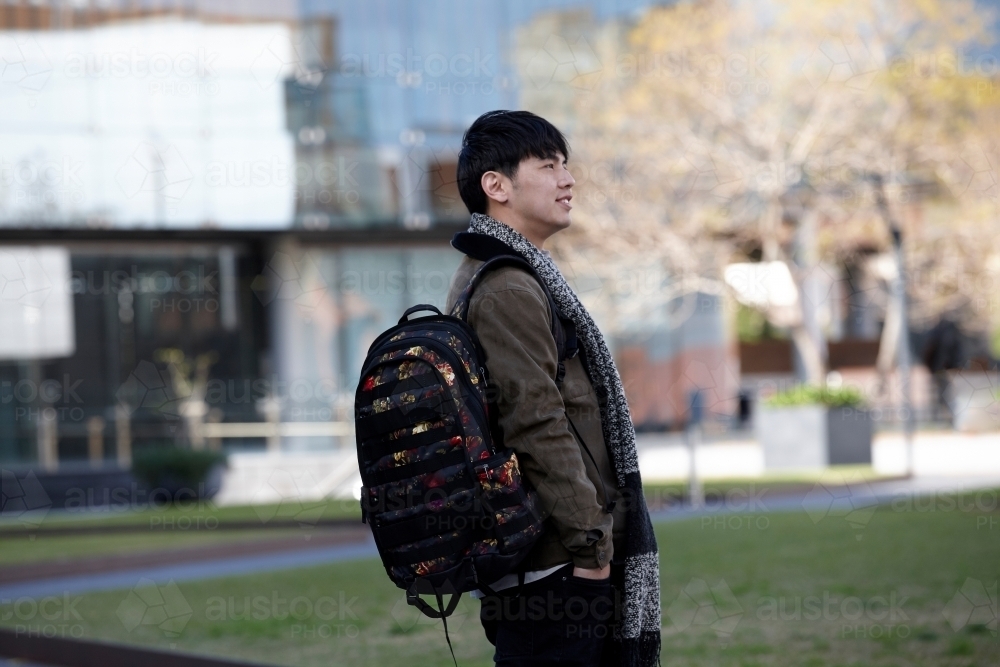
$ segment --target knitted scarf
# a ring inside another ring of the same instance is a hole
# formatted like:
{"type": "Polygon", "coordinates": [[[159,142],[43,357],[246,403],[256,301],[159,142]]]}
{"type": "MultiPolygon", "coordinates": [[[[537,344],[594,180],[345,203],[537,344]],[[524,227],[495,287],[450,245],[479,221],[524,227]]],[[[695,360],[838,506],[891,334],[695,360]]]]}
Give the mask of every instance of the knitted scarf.
{"type": "Polygon", "coordinates": [[[655,665],[659,662],[661,617],[657,544],[643,495],[636,450],[635,433],[620,376],[602,333],[550,257],[512,228],[486,215],[473,213],[468,232],[487,235],[502,242],[527,260],[548,289],[561,313],[573,321],[589,379],[599,399],[603,434],[613,462],[618,484],[627,503],[627,542],[623,590],[617,590],[622,600],[622,617],[613,637],[620,650],[616,652],[622,665],[633,666],[655,665]]]}

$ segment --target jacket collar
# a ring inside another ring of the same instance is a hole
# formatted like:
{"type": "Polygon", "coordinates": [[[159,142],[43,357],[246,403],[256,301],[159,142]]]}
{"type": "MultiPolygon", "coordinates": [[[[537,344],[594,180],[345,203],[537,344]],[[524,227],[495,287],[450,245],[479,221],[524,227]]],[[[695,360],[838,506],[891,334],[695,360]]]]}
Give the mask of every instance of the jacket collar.
{"type": "Polygon", "coordinates": [[[456,249],[474,259],[484,262],[501,255],[511,255],[522,257],[522,255],[499,239],[485,234],[470,232],[459,232],[452,238],[451,245],[456,249]]]}

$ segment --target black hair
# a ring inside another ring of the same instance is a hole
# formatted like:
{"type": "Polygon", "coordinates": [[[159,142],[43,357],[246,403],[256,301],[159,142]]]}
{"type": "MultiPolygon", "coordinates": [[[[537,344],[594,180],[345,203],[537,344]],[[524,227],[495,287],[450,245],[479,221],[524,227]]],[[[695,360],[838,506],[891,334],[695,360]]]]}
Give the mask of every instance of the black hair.
{"type": "Polygon", "coordinates": [[[482,175],[488,171],[498,171],[511,179],[515,178],[519,164],[526,158],[553,159],[558,153],[568,159],[569,153],[567,141],[560,131],[548,121],[528,111],[495,110],[485,113],[475,120],[464,134],[457,167],[457,182],[461,198],[471,213],[486,213],[487,197],[481,185],[482,175]]]}

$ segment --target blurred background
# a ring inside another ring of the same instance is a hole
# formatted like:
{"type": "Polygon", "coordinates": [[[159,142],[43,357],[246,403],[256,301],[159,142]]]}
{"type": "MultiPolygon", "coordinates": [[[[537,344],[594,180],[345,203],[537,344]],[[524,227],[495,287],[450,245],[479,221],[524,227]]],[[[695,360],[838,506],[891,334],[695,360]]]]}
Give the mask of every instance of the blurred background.
{"type": "MultiPolygon", "coordinates": [[[[774,509],[731,504],[761,488],[798,511],[787,539],[817,541],[832,507],[858,532],[892,499],[974,497],[965,562],[946,554],[910,575],[949,572],[913,615],[905,637],[811,628],[816,664],[907,655],[917,661],[980,659],[996,648],[997,500],[1000,477],[1000,25],[994,0],[710,1],[581,0],[304,2],[0,1],[0,465],[3,471],[4,601],[89,592],[87,617],[61,633],[293,665],[325,660],[333,642],[356,664],[385,662],[420,635],[429,665],[442,660],[436,627],[401,619],[395,592],[359,593],[368,616],[336,627],[274,619],[212,618],[213,576],[283,571],[289,591],[316,576],[286,569],[347,560],[340,595],[360,576],[386,583],[356,526],[359,478],[353,442],[353,394],[367,346],[411,304],[443,304],[460,255],[448,242],[469,223],[454,180],[462,133],[479,114],[492,109],[528,109],[554,122],[569,138],[575,186],[574,227],[552,240],[552,253],[610,340],[640,436],[640,464],[657,517],[695,512],[662,540],[695,535],[686,563],[765,537],[758,515],[733,535],[724,530],[733,513],[774,509]],[[180,561],[199,564],[200,589],[177,588],[183,575],[154,569],[180,561]],[[973,608],[961,623],[940,611],[959,590],[973,608]]],[[[780,645],[798,630],[784,622],[758,628],[763,590],[719,561],[704,571],[664,563],[664,628],[688,662],[738,660],[732,646],[780,645]],[[732,601],[751,619],[743,639],[730,628],[732,601]],[[688,604],[715,609],[713,620],[688,615],[688,604]]],[[[928,524],[905,524],[918,545],[954,540],[955,515],[934,515],[944,531],[931,541],[928,524]]],[[[473,613],[458,650],[471,662],[490,660],[473,613]]],[[[51,624],[12,606],[2,622],[26,637],[51,624]]],[[[829,591],[844,559],[811,558],[819,593],[829,591]]],[[[873,576],[872,596],[908,590],[873,576]]],[[[888,504],[894,522],[914,507],[888,504]]]]}

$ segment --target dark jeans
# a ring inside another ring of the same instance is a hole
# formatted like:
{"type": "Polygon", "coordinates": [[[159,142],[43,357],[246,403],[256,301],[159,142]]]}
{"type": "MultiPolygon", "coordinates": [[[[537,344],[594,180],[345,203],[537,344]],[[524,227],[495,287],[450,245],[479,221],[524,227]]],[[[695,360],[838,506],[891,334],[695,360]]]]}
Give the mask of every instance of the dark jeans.
{"type": "Polygon", "coordinates": [[[538,581],[498,592],[496,597],[487,595],[483,598],[480,616],[487,638],[496,648],[494,663],[502,667],[554,665],[565,666],[598,666],[608,661],[603,651],[613,643],[607,640],[616,616],[615,597],[610,578],[602,580],[583,579],[572,575],[573,565],[569,564],[554,573],[538,581]]]}

